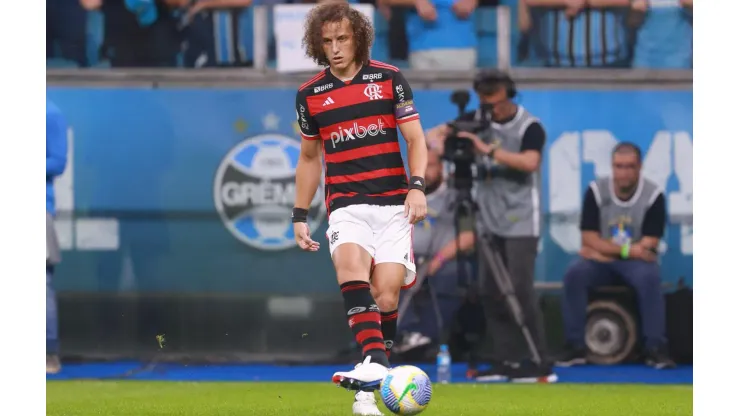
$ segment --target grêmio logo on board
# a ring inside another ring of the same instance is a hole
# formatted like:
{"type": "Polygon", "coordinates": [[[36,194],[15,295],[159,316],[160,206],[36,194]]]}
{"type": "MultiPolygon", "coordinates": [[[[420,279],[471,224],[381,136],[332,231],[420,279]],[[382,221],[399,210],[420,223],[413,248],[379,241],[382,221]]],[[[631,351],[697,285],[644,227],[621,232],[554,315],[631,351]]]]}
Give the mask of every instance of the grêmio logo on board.
{"type": "MultiPolygon", "coordinates": [[[[588,183],[597,177],[607,176],[611,174],[611,151],[620,140],[609,130],[585,130],[583,131],[566,131],[559,135],[548,148],[549,212],[553,219],[550,223],[550,234],[554,242],[568,253],[577,253],[580,248],[579,216],[584,192],[588,183]]],[[[684,255],[693,255],[693,144],[691,133],[686,131],[668,131],[662,130],[656,132],[651,141],[638,139],[636,143],[643,151],[643,161],[642,174],[664,189],[670,223],[680,225],[680,252],[684,255]]]]}

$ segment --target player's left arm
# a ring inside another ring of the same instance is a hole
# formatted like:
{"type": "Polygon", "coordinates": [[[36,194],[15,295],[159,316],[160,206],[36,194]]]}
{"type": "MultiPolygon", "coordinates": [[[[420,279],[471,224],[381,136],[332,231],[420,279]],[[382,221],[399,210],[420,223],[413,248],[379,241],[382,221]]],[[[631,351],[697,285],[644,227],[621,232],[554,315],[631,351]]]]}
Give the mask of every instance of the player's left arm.
{"type": "Polygon", "coordinates": [[[492,158],[498,163],[520,171],[529,173],[538,170],[540,166],[542,157],[541,156],[546,139],[546,133],[540,122],[533,122],[525,130],[519,152],[513,152],[502,149],[492,149],[492,158]]]}
{"type": "Polygon", "coordinates": [[[424,192],[424,179],[427,162],[427,147],[423,129],[420,122],[419,115],[414,102],[411,87],[400,72],[393,72],[393,89],[395,118],[403,137],[407,144],[409,169],[411,178],[410,189],[406,201],[407,215],[411,223],[415,223],[426,217],[426,200],[424,192]]]}

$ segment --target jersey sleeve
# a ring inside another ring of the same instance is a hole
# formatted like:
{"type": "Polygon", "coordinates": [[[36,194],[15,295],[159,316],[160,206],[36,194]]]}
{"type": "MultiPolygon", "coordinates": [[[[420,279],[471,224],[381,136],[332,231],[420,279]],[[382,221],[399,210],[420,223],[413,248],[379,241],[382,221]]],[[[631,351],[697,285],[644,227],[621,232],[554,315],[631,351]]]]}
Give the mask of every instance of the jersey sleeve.
{"type": "Polygon", "coordinates": [[[600,209],[593,189],[589,186],[585,193],[581,212],[580,229],[582,231],[591,231],[600,232],[600,209]]]}
{"type": "Polygon", "coordinates": [[[398,72],[394,72],[393,77],[394,111],[397,124],[403,124],[403,123],[419,119],[419,115],[414,102],[412,89],[400,71],[398,72]]]}
{"type": "Polygon", "coordinates": [[[666,223],[666,201],[663,193],[661,192],[647,211],[643,220],[642,231],[643,236],[655,237],[659,239],[663,237],[666,223]]]}
{"type": "Polygon", "coordinates": [[[311,115],[308,106],[306,96],[300,90],[296,96],[296,115],[302,138],[306,140],[315,140],[319,138],[319,131],[318,126],[315,120],[311,115]]]}
{"type": "Polygon", "coordinates": [[[524,152],[529,150],[533,150],[541,154],[546,140],[546,134],[544,129],[539,122],[534,122],[529,125],[525,131],[522,141],[520,151],[524,152]]]}

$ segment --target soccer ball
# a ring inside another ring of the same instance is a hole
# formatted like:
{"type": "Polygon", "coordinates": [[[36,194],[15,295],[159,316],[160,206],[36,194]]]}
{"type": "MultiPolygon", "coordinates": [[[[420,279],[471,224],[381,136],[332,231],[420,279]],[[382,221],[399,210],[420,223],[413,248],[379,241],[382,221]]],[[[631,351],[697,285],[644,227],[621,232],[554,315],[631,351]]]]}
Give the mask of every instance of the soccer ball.
{"type": "Polygon", "coordinates": [[[432,384],[430,379],[425,372],[414,366],[407,365],[392,368],[381,383],[380,390],[380,394],[384,404],[392,412],[399,415],[415,415],[421,413],[427,406],[431,400],[432,392],[432,384]]]}

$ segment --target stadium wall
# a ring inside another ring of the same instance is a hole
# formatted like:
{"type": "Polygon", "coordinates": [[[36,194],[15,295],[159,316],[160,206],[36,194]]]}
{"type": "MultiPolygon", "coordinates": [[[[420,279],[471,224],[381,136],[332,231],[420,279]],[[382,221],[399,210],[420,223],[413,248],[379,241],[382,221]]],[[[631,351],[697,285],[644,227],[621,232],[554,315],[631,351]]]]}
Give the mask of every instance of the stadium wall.
{"type": "MultiPolygon", "coordinates": [[[[169,354],[190,357],[249,360],[329,360],[325,346],[352,344],[340,313],[341,306],[326,245],[316,254],[299,253],[282,231],[287,223],[259,219],[261,213],[288,212],[292,204],[290,171],[267,164],[247,170],[245,178],[253,187],[241,195],[255,213],[252,229],[230,227],[215,208],[223,196],[216,184],[239,145],[259,153],[277,142],[278,149],[271,159],[290,164],[298,141],[295,124],[294,91],[305,77],[226,71],[128,71],[124,73],[112,71],[49,71],[47,94],[64,112],[69,122],[70,160],[68,171],[56,184],[59,216],[57,223],[64,256],[56,281],[60,294],[60,312],[63,354],[86,356],[158,356],[154,334],[167,334],[169,354]],[[274,187],[261,186],[269,176],[274,187]]],[[[665,283],[692,282],[693,109],[690,73],[548,71],[548,75],[516,70],[521,92],[519,102],[541,118],[549,135],[543,165],[543,236],[536,277],[541,288],[557,287],[568,264],[579,248],[578,213],[584,188],[590,180],[609,171],[609,151],[618,140],[633,140],[646,154],[644,173],[665,188],[671,220],[663,248],[663,276],[665,283]]],[[[426,129],[454,117],[457,113],[448,96],[453,89],[470,86],[465,75],[407,72],[426,129]]],[[[545,302],[549,337],[556,346],[560,337],[559,306],[545,302]]],[[[326,230],[325,217],[315,231],[318,237],[326,230]]]]}
{"type": "MultiPolygon", "coordinates": [[[[65,250],[59,281],[61,291],[137,291],[249,293],[332,293],[336,290],[326,246],[316,255],[304,255],[280,232],[274,245],[268,244],[256,213],[254,230],[230,230],[215,209],[222,197],[216,184],[219,168],[234,147],[251,138],[297,140],[293,89],[240,89],[200,88],[128,89],[108,88],[50,87],[47,94],[61,107],[69,122],[73,153],[70,169],[57,185],[59,197],[59,230],[65,250]],[[293,276],[289,286],[274,276],[293,276]]],[[[645,152],[645,174],[665,188],[671,220],[665,240],[662,267],[665,282],[675,282],[682,277],[692,283],[692,147],[692,92],[645,90],[641,91],[555,90],[524,90],[518,100],[542,120],[549,134],[542,172],[543,237],[537,272],[537,282],[558,282],[579,246],[578,217],[583,192],[589,180],[609,172],[610,150],[619,139],[636,142],[645,152]]],[[[450,89],[416,89],[414,98],[427,128],[455,117],[456,110],[449,102],[450,89]]],[[[291,208],[290,181],[284,179],[270,195],[256,184],[276,173],[256,167],[250,175],[256,191],[249,199],[255,210],[291,208]]],[[[324,220],[315,233],[321,237],[326,228],[324,220]]],[[[264,139],[253,144],[261,150],[264,139]]]]}

